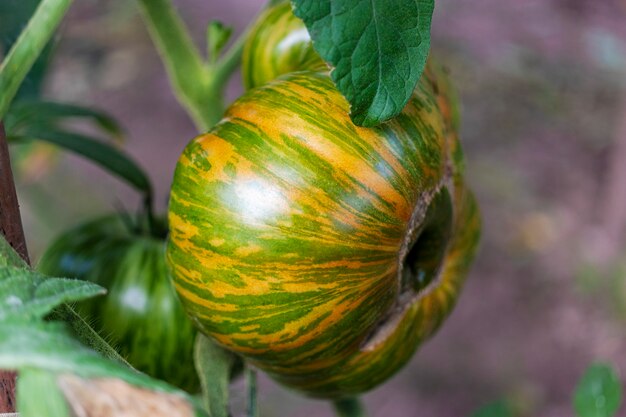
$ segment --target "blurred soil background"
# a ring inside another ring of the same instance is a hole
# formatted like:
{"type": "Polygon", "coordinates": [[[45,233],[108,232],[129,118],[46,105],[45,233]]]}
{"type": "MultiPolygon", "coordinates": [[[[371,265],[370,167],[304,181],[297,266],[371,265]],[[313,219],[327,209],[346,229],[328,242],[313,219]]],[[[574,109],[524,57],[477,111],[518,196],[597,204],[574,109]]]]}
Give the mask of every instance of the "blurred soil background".
{"type": "MultiPolygon", "coordinates": [[[[462,139],[466,153],[468,178],[480,201],[484,227],[481,250],[455,312],[441,330],[394,379],[364,397],[372,416],[462,417],[493,401],[506,401],[521,416],[571,417],[571,394],[584,369],[595,360],[609,361],[626,375],[626,3],[622,0],[480,0],[457,2],[437,0],[433,28],[433,51],[450,70],[457,86],[463,107],[462,139]]],[[[46,97],[94,106],[112,113],[127,131],[127,149],[149,173],[156,185],[159,210],[164,212],[175,163],[184,146],[197,132],[174,98],[162,66],[133,1],[111,0],[76,1],[62,27],[46,89],[46,97]]],[[[96,215],[126,207],[132,210],[140,205],[138,196],[130,189],[77,157],[56,154],[44,146],[36,152],[15,157],[19,193],[31,256],[35,260],[55,235],[96,215]]],[[[262,0],[177,0],[176,4],[199,44],[203,46],[206,22],[217,18],[240,32],[262,6],[262,0]]],[[[326,403],[304,399],[262,377],[260,391],[261,417],[332,416],[332,410],[326,403]]],[[[241,93],[239,77],[234,77],[229,90],[230,101],[241,93]]],[[[242,409],[243,397],[235,393],[235,410],[242,409]]],[[[626,417],[626,405],[618,415],[626,417]]]]}

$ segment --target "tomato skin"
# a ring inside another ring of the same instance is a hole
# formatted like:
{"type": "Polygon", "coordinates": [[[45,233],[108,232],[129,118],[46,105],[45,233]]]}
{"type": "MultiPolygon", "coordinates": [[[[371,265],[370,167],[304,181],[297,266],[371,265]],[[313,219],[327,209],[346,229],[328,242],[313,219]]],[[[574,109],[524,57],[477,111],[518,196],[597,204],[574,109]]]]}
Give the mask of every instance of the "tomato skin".
{"type": "Polygon", "coordinates": [[[463,158],[456,131],[455,108],[446,76],[431,62],[404,111],[395,119],[375,128],[357,127],[349,119],[349,106],[327,75],[327,68],[311,57],[310,42],[300,36],[290,38],[294,51],[281,46],[302,24],[292,16],[287,4],[268,11],[254,29],[244,52],[244,77],[250,90],[229,107],[222,121],[209,132],[194,139],[180,156],[173,182],[169,210],[170,236],[166,253],[175,285],[186,309],[203,332],[286,385],[318,398],[336,398],[361,393],[385,381],[408,361],[421,343],[433,334],[453,308],[478,243],[480,227],[477,205],[462,176],[463,158]]]}
{"type": "Polygon", "coordinates": [[[264,85],[282,75],[303,70],[312,70],[327,71],[327,66],[311,46],[310,36],[302,22],[291,11],[291,5],[287,2],[265,10],[251,30],[251,35],[245,45],[242,57],[242,75],[244,87],[248,89],[264,85]]]}
{"type": "Polygon", "coordinates": [[[154,377],[165,380],[190,392],[198,392],[199,386],[192,359],[195,330],[190,320],[186,315],[170,282],[168,268],[165,261],[163,240],[131,232],[120,216],[108,216],[87,223],[65,233],[48,248],[38,265],[39,270],[49,275],[75,278],[94,282],[108,289],[107,295],[78,303],[77,309],[120,353],[133,367],[154,377]]]}

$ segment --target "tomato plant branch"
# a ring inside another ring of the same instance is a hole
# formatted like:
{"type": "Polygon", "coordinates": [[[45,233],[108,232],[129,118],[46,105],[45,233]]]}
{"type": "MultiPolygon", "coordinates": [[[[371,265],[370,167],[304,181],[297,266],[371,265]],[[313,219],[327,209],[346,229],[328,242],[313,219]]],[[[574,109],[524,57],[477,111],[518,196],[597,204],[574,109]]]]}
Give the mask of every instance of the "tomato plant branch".
{"type": "Polygon", "coordinates": [[[17,92],[23,80],[41,52],[53,34],[68,8],[73,0],[42,0],[34,14],[0,66],[0,120],[4,117],[12,100],[17,92]]]}
{"type": "MultiPolygon", "coordinates": [[[[25,262],[29,263],[28,254],[10,162],[10,158],[7,141],[2,123],[0,123],[0,232],[5,236],[6,240],[22,258],[25,262]]],[[[81,341],[106,357],[129,366],[125,360],[111,347],[68,305],[62,305],[51,314],[52,317],[66,322],[81,341]]],[[[14,406],[15,374],[11,372],[0,372],[0,412],[15,412],[14,406]]]]}
{"type": "Polygon", "coordinates": [[[200,131],[204,131],[218,120],[221,115],[222,105],[209,91],[210,83],[209,68],[203,60],[193,42],[184,23],[172,4],[170,0],[138,0],[147,27],[160,54],[178,100],[189,113],[194,122],[200,131]]]}
{"type": "MultiPolygon", "coordinates": [[[[209,56],[205,61],[193,42],[186,26],[172,4],[170,0],[138,0],[147,27],[160,54],[177,98],[189,114],[199,131],[203,132],[208,130],[218,122],[222,116],[224,109],[224,93],[228,80],[239,64],[248,30],[244,31],[219,60],[209,56]]],[[[266,7],[276,4],[278,0],[270,0],[266,7]]]]}
{"type": "Polygon", "coordinates": [[[0,122],[0,231],[5,237],[7,241],[24,260],[29,263],[28,253],[21,219],[16,191],[13,178],[8,147],[3,125],[0,122]]]}
{"type": "Polygon", "coordinates": [[[201,385],[203,403],[205,408],[212,417],[229,417],[229,387],[230,381],[236,361],[236,355],[219,346],[210,339],[198,332],[195,343],[194,354],[194,362],[201,385]]]}
{"type": "Polygon", "coordinates": [[[220,85],[225,86],[228,79],[240,63],[244,45],[249,30],[246,30],[238,37],[232,45],[215,64],[215,69],[214,76],[217,83],[222,83],[220,85]]]}
{"type": "Polygon", "coordinates": [[[247,412],[246,417],[258,417],[257,392],[257,377],[256,370],[247,365],[246,364],[245,370],[245,374],[247,397],[247,405],[246,403],[247,412]]]}
{"type": "MultiPolygon", "coordinates": [[[[0,232],[5,236],[7,241],[27,263],[29,262],[19,209],[17,197],[11,167],[8,146],[5,135],[3,124],[0,121],[0,232]]],[[[15,412],[15,373],[11,372],[0,371],[0,412],[15,412]]]]}
{"type": "Polygon", "coordinates": [[[336,413],[338,417],[366,417],[367,414],[363,405],[360,400],[356,396],[351,398],[345,398],[338,400],[334,401],[334,406],[336,413]]]}

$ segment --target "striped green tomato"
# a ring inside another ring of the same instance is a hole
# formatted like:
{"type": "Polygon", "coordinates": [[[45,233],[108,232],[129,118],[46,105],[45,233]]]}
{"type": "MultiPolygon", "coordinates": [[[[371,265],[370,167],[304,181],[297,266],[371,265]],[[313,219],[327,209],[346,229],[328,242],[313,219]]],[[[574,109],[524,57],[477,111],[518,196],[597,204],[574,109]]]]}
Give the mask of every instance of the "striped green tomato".
{"type": "Polygon", "coordinates": [[[96,326],[102,336],[108,340],[136,368],[154,377],[165,380],[191,392],[197,391],[199,386],[192,359],[195,330],[191,322],[184,312],[168,277],[168,269],[165,260],[163,239],[142,235],[130,229],[121,216],[115,215],[91,221],[65,233],[48,248],[38,266],[39,270],[49,275],[76,278],[94,282],[108,289],[108,295],[81,302],[77,306],[79,312],[96,326]]]}
{"type": "Polygon", "coordinates": [[[322,65],[311,57],[310,42],[301,36],[302,25],[285,5],[269,10],[255,27],[244,51],[244,74],[251,89],[226,110],[224,118],[211,131],[192,140],[178,161],[172,188],[169,211],[170,233],[167,256],[176,288],[188,313],[194,318],[200,330],[288,386],[317,397],[334,398],[365,392],[390,377],[409,360],[418,346],[434,332],[451,311],[476,248],[480,227],[477,206],[462,177],[462,155],[455,130],[454,107],[444,74],[431,63],[403,112],[395,119],[376,128],[356,127],[349,118],[349,105],[335,87],[322,65]],[[284,53],[301,63],[314,63],[311,67],[285,64],[284,53]]]}

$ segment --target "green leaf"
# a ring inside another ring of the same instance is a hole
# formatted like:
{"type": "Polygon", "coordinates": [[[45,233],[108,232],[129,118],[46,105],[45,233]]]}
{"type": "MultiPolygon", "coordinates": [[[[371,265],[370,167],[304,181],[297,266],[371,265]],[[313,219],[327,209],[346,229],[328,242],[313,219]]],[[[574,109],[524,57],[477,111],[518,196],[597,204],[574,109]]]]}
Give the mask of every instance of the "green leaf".
{"type": "Polygon", "coordinates": [[[25,267],[27,266],[25,262],[10,245],[6,240],[0,232],[0,267],[12,266],[15,267],[25,267]]]}
{"type": "Polygon", "coordinates": [[[211,21],[207,26],[206,39],[207,37],[207,49],[209,62],[215,63],[223,48],[231,37],[233,31],[232,27],[224,26],[220,21],[211,21]]]}
{"type": "MultiPolygon", "coordinates": [[[[15,42],[26,24],[40,2],[40,0],[8,0],[0,1],[0,61],[4,52],[8,51],[15,42]]],[[[15,101],[26,99],[32,99],[40,96],[43,84],[53,50],[54,38],[46,46],[33,65],[31,69],[26,76],[15,97],[15,101]]]]}
{"type": "MultiPolygon", "coordinates": [[[[93,351],[85,347],[72,338],[63,324],[56,322],[12,322],[0,321],[0,368],[21,371],[25,369],[41,369],[57,375],[57,385],[61,387],[67,398],[68,393],[74,394],[70,405],[79,400],[92,404],[101,396],[112,397],[109,401],[116,400],[119,410],[132,407],[143,400],[162,401],[164,406],[173,402],[186,407],[198,417],[206,415],[194,398],[184,392],[117,363],[103,358],[93,351]],[[119,395],[115,397],[104,388],[115,386],[119,395]],[[142,394],[136,390],[131,387],[147,390],[142,394]],[[80,391],[81,384],[86,389],[80,391]]],[[[155,416],[166,415],[158,404],[150,404],[155,416]]],[[[189,414],[180,410],[178,415],[183,416],[189,414]]],[[[134,415],[129,412],[124,415],[134,415]]]]}
{"type": "Polygon", "coordinates": [[[92,108],[76,105],[45,101],[24,101],[14,103],[9,110],[6,116],[5,125],[6,130],[9,135],[18,134],[20,126],[24,125],[26,126],[34,124],[54,124],[68,118],[78,118],[90,120],[105,133],[112,135],[114,139],[121,139],[123,132],[120,126],[114,118],[107,113],[92,108]]]}
{"type": "Polygon", "coordinates": [[[615,370],[609,364],[597,363],[591,365],[585,372],[578,384],[574,394],[573,404],[578,417],[611,417],[615,415],[620,406],[622,399],[622,385],[615,370]]]}
{"type": "Polygon", "coordinates": [[[514,415],[511,408],[507,402],[501,400],[486,405],[482,407],[472,414],[472,417],[513,417],[514,415]]]}
{"type": "Polygon", "coordinates": [[[67,302],[78,301],[107,293],[105,289],[93,283],[74,279],[50,278],[36,272],[23,268],[6,266],[0,268],[0,320],[13,320],[17,319],[28,320],[42,318],[49,313],[56,307],[67,302]]]}
{"type": "Polygon", "coordinates": [[[231,352],[221,347],[211,340],[202,334],[198,333],[195,346],[194,355],[194,361],[202,387],[202,393],[205,408],[212,417],[229,417],[229,386],[231,377],[236,360],[236,356],[231,352]]]}
{"type": "Polygon", "coordinates": [[[72,0],[42,0],[34,14],[0,66],[0,120],[3,118],[24,79],[48,42],[64,15],[72,0]]]}
{"type": "MultiPolygon", "coordinates": [[[[70,327],[77,338],[88,346],[107,358],[118,362],[124,364],[130,368],[127,362],[87,324],[83,318],[78,315],[69,305],[61,305],[52,312],[50,318],[66,322],[70,327]]],[[[13,267],[22,268],[26,271],[30,271],[27,265],[8,243],[0,233],[0,267],[13,267]]],[[[0,299],[4,300],[14,294],[7,292],[0,292],[0,299]]]]}
{"type": "Polygon", "coordinates": [[[56,384],[56,376],[52,373],[43,370],[27,368],[22,370],[17,381],[17,407],[21,417],[65,417],[69,416],[69,410],[65,398],[56,384]]]}
{"type": "Polygon", "coordinates": [[[51,129],[46,129],[39,127],[29,127],[24,129],[23,133],[18,136],[9,136],[8,140],[13,143],[25,142],[36,139],[51,143],[78,154],[98,164],[106,170],[113,174],[117,175],[139,191],[148,194],[152,193],[152,187],[150,181],[144,171],[128,156],[116,148],[99,140],[80,134],[51,129]]]}
{"type": "Polygon", "coordinates": [[[340,91],[351,104],[351,118],[357,125],[374,126],[392,118],[400,113],[410,98],[425,67],[430,47],[430,29],[435,0],[293,0],[294,13],[303,20],[309,31],[315,48],[322,58],[332,66],[331,76],[340,91]]]}
{"type": "Polygon", "coordinates": [[[76,312],[72,306],[66,304],[59,307],[52,312],[49,317],[52,320],[62,321],[68,325],[75,338],[104,357],[122,364],[132,369],[130,364],[112,347],[76,312]]]}

